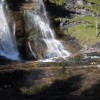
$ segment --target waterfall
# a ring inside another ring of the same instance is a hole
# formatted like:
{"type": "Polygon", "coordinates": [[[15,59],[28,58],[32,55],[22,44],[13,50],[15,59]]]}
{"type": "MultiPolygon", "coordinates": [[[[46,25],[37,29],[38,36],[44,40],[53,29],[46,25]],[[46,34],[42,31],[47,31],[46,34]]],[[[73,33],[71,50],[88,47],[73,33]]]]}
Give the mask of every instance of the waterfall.
{"type": "MultiPolygon", "coordinates": [[[[43,0],[33,0],[35,1],[35,5],[34,9],[29,11],[25,11],[25,13],[27,17],[26,24],[27,24],[27,28],[31,28],[30,29],[33,27],[35,28],[37,36],[34,36],[38,39],[36,45],[38,44],[37,48],[41,46],[42,44],[43,46],[41,47],[44,47],[44,43],[45,44],[47,48],[46,53],[43,58],[46,59],[48,59],[58,57],[66,57],[70,56],[70,53],[66,50],[64,50],[64,47],[62,43],[55,38],[55,32],[51,29],[49,20],[47,14],[45,6],[43,0]]],[[[36,38],[35,41],[36,43],[36,38]]]]}
{"type": "Polygon", "coordinates": [[[14,22],[13,28],[13,32],[11,31],[8,23],[5,15],[5,6],[7,10],[7,6],[5,1],[3,0],[1,0],[0,3],[0,56],[6,57],[6,58],[14,60],[18,60],[20,58],[18,57],[19,55],[16,44],[15,37],[15,24],[14,22]]]}

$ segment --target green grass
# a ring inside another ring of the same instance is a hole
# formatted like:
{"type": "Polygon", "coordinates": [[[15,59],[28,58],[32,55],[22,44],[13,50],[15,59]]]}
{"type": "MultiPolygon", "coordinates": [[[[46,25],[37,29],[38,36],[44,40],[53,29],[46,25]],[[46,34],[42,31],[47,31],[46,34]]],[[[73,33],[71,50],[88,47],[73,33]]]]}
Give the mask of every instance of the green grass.
{"type": "MultiPolygon", "coordinates": [[[[73,36],[77,38],[81,44],[82,45],[86,45],[84,44],[91,45],[89,46],[96,44],[94,43],[100,42],[100,35],[98,38],[96,35],[96,30],[95,25],[89,24],[80,24],[82,25],[78,25],[72,28],[69,28],[68,30],[68,34],[72,34],[70,35],[73,36]]],[[[98,30],[99,32],[99,29],[98,30]]]]}

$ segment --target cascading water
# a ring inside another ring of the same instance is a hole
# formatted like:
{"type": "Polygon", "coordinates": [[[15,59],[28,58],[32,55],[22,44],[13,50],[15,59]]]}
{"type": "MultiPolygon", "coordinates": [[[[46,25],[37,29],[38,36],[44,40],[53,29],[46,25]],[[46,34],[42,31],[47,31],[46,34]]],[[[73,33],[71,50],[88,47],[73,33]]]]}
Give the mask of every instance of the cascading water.
{"type": "MultiPolygon", "coordinates": [[[[34,27],[35,27],[36,31],[38,35],[38,39],[37,37],[38,41],[37,42],[42,44],[39,45],[44,45],[43,42],[44,42],[47,47],[47,51],[43,58],[46,59],[50,59],[56,57],[66,57],[70,56],[70,53],[68,51],[64,50],[64,48],[61,42],[56,39],[55,38],[54,34],[55,35],[54,31],[50,28],[50,24],[48,19],[45,7],[43,0],[34,0],[35,2],[35,6],[34,10],[29,11],[25,11],[25,13],[27,16],[28,17],[26,23],[28,28],[29,26],[34,27]],[[39,42],[40,41],[42,42],[39,42]]],[[[33,51],[32,54],[34,55],[36,54],[33,54],[33,51]]],[[[30,43],[29,46],[30,48],[30,43]]],[[[32,51],[32,49],[30,50],[32,51]]]]}
{"type": "Polygon", "coordinates": [[[9,59],[16,60],[20,59],[19,58],[19,56],[18,58],[19,54],[16,46],[15,35],[15,23],[13,26],[13,32],[11,32],[7,21],[5,15],[5,9],[4,9],[6,6],[6,4],[4,0],[1,0],[0,3],[0,56],[3,56],[9,59]]]}

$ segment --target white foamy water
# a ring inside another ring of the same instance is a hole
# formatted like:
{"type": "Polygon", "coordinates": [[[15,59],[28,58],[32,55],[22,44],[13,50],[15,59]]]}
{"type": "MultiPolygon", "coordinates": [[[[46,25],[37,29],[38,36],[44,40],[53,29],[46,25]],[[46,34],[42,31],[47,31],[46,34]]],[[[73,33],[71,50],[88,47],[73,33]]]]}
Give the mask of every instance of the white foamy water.
{"type": "Polygon", "coordinates": [[[6,4],[4,0],[1,0],[0,3],[0,56],[3,56],[10,59],[17,60],[19,59],[19,54],[16,46],[15,33],[15,23],[13,26],[13,32],[11,32],[7,21],[5,15],[4,6],[5,8],[6,4]]]}

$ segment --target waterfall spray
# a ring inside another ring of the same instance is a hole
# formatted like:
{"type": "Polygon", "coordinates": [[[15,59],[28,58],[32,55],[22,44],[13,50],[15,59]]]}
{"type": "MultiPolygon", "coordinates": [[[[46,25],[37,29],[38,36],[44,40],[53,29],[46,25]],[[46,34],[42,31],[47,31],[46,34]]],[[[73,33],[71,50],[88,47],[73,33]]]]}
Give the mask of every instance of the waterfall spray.
{"type": "Polygon", "coordinates": [[[15,35],[15,23],[13,26],[13,32],[10,30],[9,25],[7,21],[4,7],[5,7],[6,3],[4,0],[1,0],[0,3],[0,56],[3,56],[9,59],[18,60],[19,59],[19,55],[16,44],[15,35]]]}
{"type": "MultiPolygon", "coordinates": [[[[63,44],[55,38],[55,32],[51,29],[49,20],[47,14],[45,6],[43,0],[35,0],[35,6],[34,10],[29,11],[25,11],[25,15],[26,14],[28,18],[27,17],[27,21],[26,23],[28,28],[31,24],[31,26],[35,27],[35,29],[37,32],[37,38],[38,36],[37,40],[38,38],[36,45],[38,42],[38,47],[40,45],[45,45],[42,43],[44,42],[46,46],[47,48],[46,54],[44,55],[43,59],[50,59],[56,57],[66,57],[70,56],[70,53],[66,50],[64,48],[63,44]],[[43,42],[39,42],[39,41],[43,41],[43,42]]],[[[37,50],[36,50],[37,52],[38,48],[37,46],[37,50]]],[[[31,50],[33,53],[32,49],[31,50]]]]}

